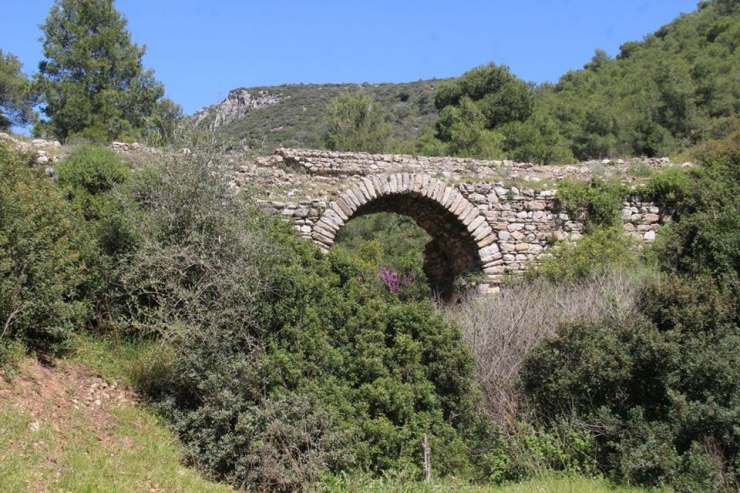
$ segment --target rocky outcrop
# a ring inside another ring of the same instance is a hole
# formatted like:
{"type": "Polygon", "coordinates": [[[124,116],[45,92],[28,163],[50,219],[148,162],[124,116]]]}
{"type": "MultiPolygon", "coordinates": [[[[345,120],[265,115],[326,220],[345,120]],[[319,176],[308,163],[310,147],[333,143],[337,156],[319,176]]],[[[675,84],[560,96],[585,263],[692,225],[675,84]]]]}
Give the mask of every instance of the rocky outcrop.
{"type": "Polygon", "coordinates": [[[240,119],[251,111],[259,109],[279,103],[280,99],[276,96],[271,94],[265,90],[255,91],[251,92],[246,89],[236,89],[231,91],[225,99],[220,103],[214,106],[200,110],[191,117],[196,126],[205,120],[212,120],[209,126],[214,129],[240,119]]]}

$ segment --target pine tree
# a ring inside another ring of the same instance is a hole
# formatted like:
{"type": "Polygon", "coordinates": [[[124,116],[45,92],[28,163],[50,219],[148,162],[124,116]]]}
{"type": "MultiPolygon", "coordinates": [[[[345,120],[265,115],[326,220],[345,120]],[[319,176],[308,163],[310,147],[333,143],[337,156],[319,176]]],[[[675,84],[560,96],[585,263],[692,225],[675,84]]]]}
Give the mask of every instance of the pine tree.
{"type": "Polygon", "coordinates": [[[126,28],[127,21],[115,8],[112,0],[55,0],[45,24],[41,26],[45,59],[40,64],[35,83],[44,106],[42,110],[47,119],[37,123],[33,132],[38,135],[52,134],[58,138],[83,137],[98,141],[139,138],[144,132],[152,116],[160,114],[159,106],[163,104],[164,86],[155,80],[153,70],[144,70],[141,62],[146,49],[135,44],[126,28]]]}
{"type": "Polygon", "coordinates": [[[35,116],[32,109],[33,97],[28,79],[21,71],[22,65],[16,57],[9,53],[4,54],[0,48],[0,130],[6,130],[15,125],[25,125],[32,122],[35,116]]]}

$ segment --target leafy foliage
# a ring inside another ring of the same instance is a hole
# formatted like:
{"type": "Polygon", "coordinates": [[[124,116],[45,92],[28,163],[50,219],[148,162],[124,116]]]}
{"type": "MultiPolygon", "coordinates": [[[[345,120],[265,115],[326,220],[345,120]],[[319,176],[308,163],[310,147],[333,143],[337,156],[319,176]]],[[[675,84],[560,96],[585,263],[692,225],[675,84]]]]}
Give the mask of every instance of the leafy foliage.
{"type": "Polygon", "coordinates": [[[705,168],[692,170],[688,176],[676,173],[658,180],[652,189],[674,196],[676,214],[674,226],[663,232],[657,253],[658,262],[668,274],[661,282],[647,288],[639,297],[639,315],[625,320],[605,320],[598,323],[575,322],[561,327],[557,336],[539,345],[528,358],[522,371],[523,388],[535,412],[544,418],[544,426],[552,427],[566,416],[579,418],[597,439],[597,456],[601,469],[617,480],[653,485],[669,484],[678,491],[736,491],[740,482],[738,458],[740,453],[738,402],[740,398],[738,350],[740,346],[740,321],[737,310],[738,274],[737,244],[737,136],[731,136],[720,142],[708,143],[705,168]]]}
{"type": "Polygon", "coordinates": [[[720,141],[709,141],[700,154],[705,163],[704,167],[691,170],[686,179],[692,183],[690,187],[677,189],[675,205],[677,220],[660,245],[659,255],[668,269],[690,274],[707,274],[727,284],[737,285],[740,268],[740,237],[737,233],[740,222],[739,182],[740,158],[740,133],[736,133],[720,141]]]}
{"type": "Polygon", "coordinates": [[[0,339],[18,339],[33,349],[49,350],[64,342],[72,332],[84,326],[92,312],[92,300],[88,297],[96,263],[96,252],[83,218],[69,204],[43,173],[30,167],[31,157],[17,154],[0,144],[0,174],[4,177],[0,182],[0,324],[0,339]]]}
{"type": "Polygon", "coordinates": [[[21,71],[22,65],[15,56],[9,53],[4,53],[0,48],[0,130],[7,130],[13,125],[25,125],[32,122],[35,117],[32,106],[34,99],[28,79],[21,71]]]}
{"type": "Polygon", "coordinates": [[[531,87],[510,73],[508,67],[491,64],[486,66],[478,67],[464,74],[459,78],[441,84],[435,96],[435,105],[440,112],[436,127],[438,139],[448,144],[450,152],[456,155],[494,158],[502,156],[502,135],[493,131],[508,123],[522,122],[528,118],[533,111],[534,99],[531,87]]]}
{"type": "Polygon", "coordinates": [[[740,21],[736,7],[729,8],[725,1],[702,2],[698,11],[680,17],[639,42],[629,42],[622,45],[615,60],[599,50],[583,70],[567,72],[557,83],[541,93],[537,103],[556,119],[576,158],[587,159],[621,155],[666,155],[687,149],[707,139],[720,137],[737,128],[738,90],[732,75],[740,65],[736,42],[740,21]]]}
{"type": "Polygon", "coordinates": [[[529,273],[530,277],[542,276],[554,282],[561,283],[573,283],[615,269],[625,269],[637,267],[641,261],[636,252],[637,246],[631,238],[625,235],[623,230],[618,227],[602,228],[591,231],[577,242],[568,242],[556,245],[550,258],[545,259],[538,267],[529,273]]]}
{"type": "Polygon", "coordinates": [[[435,96],[435,105],[439,111],[451,106],[459,106],[465,98],[475,103],[483,117],[482,121],[485,128],[493,129],[510,122],[526,120],[532,112],[534,99],[530,86],[509,72],[508,67],[490,64],[472,69],[456,79],[441,84],[435,96]]]}
{"type": "Polygon", "coordinates": [[[363,269],[346,256],[321,254],[313,245],[294,236],[289,227],[262,216],[232,194],[223,180],[224,172],[206,156],[196,153],[164,160],[147,173],[137,172],[130,186],[141,246],[123,258],[119,280],[124,310],[118,320],[124,330],[140,336],[153,337],[166,343],[170,371],[156,367],[159,382],[140,373],[140,383],[185,441],[189,458],[205,471],[238,486],[293,490],[327,473],[359,468],[377,473],[391,469],[410,468],[421,471],[421,434],[428,433],[435,451],[436,470],[441,474],[471,474],[468,430],[481,424],[474,407],[475,395],[471,357],[458,331],[444,323],[428,301],[408,304],[355,274],[363,269]]]}
{"type": "MultiPolygon", "coordinates": [[[[116,153],[107,148],[96,146],[81,146],[76,148],[57,166],[58,184],[64,189],[67,199],[83,214],[100,252],[111,264],[117,257],[133,250],[138,242],[131,222],[124,212],[124,206],[114,194],[114,189],[126,183],[130,176],[131,170],[116,153]]],[[[101,291],[107,291],[107,287],[101,287],[101,291]]],[[[112,275],[110,271],[104,275],[112,275]]]]}
{"type": "Polygon", "coordinates": [[[356,218],[346,224],[337,234],[335,249],[339,255],[346,255],[352,259],[351,264],[362,270],[356,273],[368,281],[378,278],[382,280],[383,269],[389,271],[389,276],[395,275],[406,282],[397,292],[402,299],[423,300],[431,295],[426,275],[423,270],[425,244],[430,240],[429,235],[409,217],[388,213],[378,213],[356,218]]]}
{"type": "Polygon", "coordinates": [[[574,219],[585,222],[587,232],[601,226],[607,228],[618,225],[624,197],[628,191],[625,185],[618,181],[605,181],[595,177],[590,183],[579,181],[564,180],[558,183],[558,190],[557,199],[560,206],[574,219]]]}
{"type": "Polygon", "coordinates": [[[740,444],[737,436],[739,387],[737,357],[740,341],[735,304],[732,297],[705,281],[694,282],[676,279],[648,291],[641,298],[643,316],[615,323],[590,324],[576,323],[563,327],[557,336],[535,350],[523,368],[522,382],[536,409],[552,422],[557,421],[562,409],[579,416],[597,433],[600,466],[616,479],[646,484],[672,484],[680,491],[713,491],[734,490],[737,485],[737,460],[740,444]]]}
{"type": "Polygon", "coordinates": [[[118,138],[137,138],[147,126],[147,121],[152,115],[171,116],[173,104],[161,99],[164,93],[163,85],[154,79],[153,71],[144,71],[141,62],[145,50],[132,43],[130,35],[126,30],[126,20],[115,10],[112,0],[56,0],[42,29],[45,60],[40,63],[34,83],[44,105],[42,111],[49,119],[38,122],[33,132],[39,135],[52,134],[63,140],[71,136],[83,137],[96,141],[108,141],[118,138]]]}
{"type": "Polygon", "coordinates": [[[372,101],[364,91],[358,91],[354,93],[345,92],[332,99],[328,105],[329,124],[324,137],[327,147],[332,150],[347,151],[365,151],[373,153],[382,153],[385,149],[387,141],[391,131],[380,106],[372,101]]]}

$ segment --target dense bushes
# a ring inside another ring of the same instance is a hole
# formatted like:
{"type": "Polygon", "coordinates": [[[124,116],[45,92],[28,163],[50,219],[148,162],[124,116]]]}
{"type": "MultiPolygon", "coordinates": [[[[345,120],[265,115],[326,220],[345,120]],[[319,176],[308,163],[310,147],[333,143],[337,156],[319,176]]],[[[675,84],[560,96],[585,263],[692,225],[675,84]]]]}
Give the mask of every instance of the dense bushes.
{"type": "Polygon", "coordinates": [[[32,158],[17,153],[0,144],[0,260],[0,345],[15,339],[35,349],[52,350],[67,339],[72,332],[83,327],[92,313],[91,284],[96,274],[97,253],[83,217],[75,211],[41,170],[32,168],[32,158]]]}
{"type": "Polygon", "coordinates": [[[29,160],[1,147],[3,178],[0,200],[0,298],[4,327],[1,341],[4,361],[18,353],[17,340],[36,348],[56,348],[71,333],[93,320],[104,321],[96,332],[145,341],[143,353],[130,372],[136,386],[164,414],[183,439],[189,460],[208,473],[238,486],[291,491],[332,472],[360,470],[375,474],[398,469],[420,475],[422,464],[421,436],[428,435],[436,475],[458,474],[468,477],[480,472],[473,466],[492,445],[486,424],[476,410],[477,394],[473,376],[473,359],[458,330],[445,323],[428,300],[407,302],[408,294],[388,291],[376,277],[367,275],[371,260],[376,275],[378,259],[367,246],[365,262],[338,251],[327,256],[296,236],[288,226],[253,209],[226,184],[227,171],[212,154],[202,150],[190,156],[164,156],[132,173],[117,156],[102,148],[79,147],[58,168],[58,185],[32,168],[29,160]]]}
{"type": "Polygon", "coordinates": [[[336,239],[335,254],[348,256],[353,259],[347,263],[356,269],[355,276],[361,276],[368,281],[375,280],[384,285],[386,289],[397,292],[405,300],[420,300],[429,298],[431,291],[428,281],[423,269],[425,244],[430,240],[429,235],[409,217],[388,213],[378,213],[353,219],[340,230],[336,239]]]}
{"type": "Polygon", "coordinates": [[[568,213],[598,218],[580,242],[560,248],[532,283],[515,284],[496,300],[467,300],[448,314],[450,325],[413,284],[406,292],[386,289],[377,274],[382,266],[411,276],[418,273],[424,234],[403,217],[378,215],[347,224],[345,246],[325,256],[285,225],[263,215],[224,184],[229,170],[206,151],[162,158],[132,173],[116,156],[100,149],[79,148],[59,169],[59,185],[35,171],[26,159],[4,149],[0,226],[1,310],[9,328],[1,339],[7,356],[17,352],[16,340],[38,347],[53,347],[95,315],[108,317],[104,329],[120,337],[148,340],[132,375],[137,386],[181,435],[188,461],[214,476],[246,488],[294,490],[332,474],[353,471],[379,475],[394,469],[420,477],[423,457],[421,436],[429,436],[434,474],[508,482],[553,469],[585,474],[602,473],[622,482],[673,485],[678,491],[735,489],[738,477],[740,382],[736,229],[725,228],[737,220],[737,159],[732,142],[713,143],[705,169],[653,178],[649,189],[674,204],[676,223],[662,232],[657,258],[667,276],[644,286],[652,271],[642,269],[634,248],[615,227],[619,188],[598,184],[567,185],[561,199],[568,213]],[[381,233],[394,239],[384,247],[379,240],[381,233]],[[12,318],[15,305],[26,318],[12,318]],[[30,282],[29,271],[46,282],[30,282]]]}
{"type": "Polygon", "coordinates": [[[740,437],[737,432],[740,427],[740,328],[737,303],[740,242],[737,235],[740,213],[738,200],[738,156],[735,136],[709,145],[712,152],[706,155],[705,166],[685,175],[678,173],[660,179],[651,186],[674,201],[675,223],[662,231],[655,257],[666,274],[639,295],[638,315],[627,319],[577,322],[562,326],[556,336],[540,344],[529,356],[522,369],[522,390],[547,430],[558,426],[565,419],[578,419],[597,439],[597,458],[601,470],[616,480],[650,485],[669,484],[679,491],[735,491],[740,483],[740,437]]]}
{"type": "Polygon", "coordinates": [[[140,245],[119,261],[119,290],[125,303],[118,321],[121,331],[162,341],[168,367],[153,366],[157,379],[139,372],[139,384],[183,438],[190,460],[212,475],[239,486],[291,490],[324,474],[356,468],[373,472],[404,468],[420,472],[422,462],[421,435],[429,434],[436,474],[473,474],[474,438],[481,444],[480,421],[476,413],[472,358],[458,331],[445,324],[428,301],[408,303],[379,286],[377,281],[356,275],[366,268],[340,252],[327,256],[293,234],[288,226],[260,215],[225,186],[224,173],[208,156],[166,158],[148,172],[137,172],[128,187],[136,208],[132,209],[140,245]]]}
{"type": "Polygon", "coordinates": [[[500,427],[506,427],[517,413],[522,390],[518,388],[519,369],[534,347],[543,340],[555,334],[559,326],[580,321],[594,324],[606,320],[623,320],[636,315],[636,297],[641,287],[651,276],[651,270],[607,269],[573,282],[564,282],[560,279],[552,280],[542,277],[508,287],[495,297],[472,297],[459,304],[447,308],[443,313],[450,321],[459,324],[465,340],[475,355],[477,379],[484,393],[484,408],[491,419],[500,427]]]}
{"type": "Polygon", "coordinates": [[[725,283],[737,283],[740,269],[740,187],[740,132],[719,141],[711,141],[698,153],[705,166],[693,170],[689,176],[693,186],[685,188],[676,204],[677,213],[680,219],[673,226],[660,245],[660,257],[666,262],[667,267],[682,273],[711,275],[725,283]]]}
{"type": "Polygon", "coordinates": [[[638,249],[638,242],[625,234],[621,228],[611,227],[609,228],[598,228],[586,235],[577,242],[564,242],[554,246],[551,257],[543,259],[542,263],[528,272],[529,280],[539,276],[558,283],[572,283],[586,279],[592,276],[615,270],[639,270],[641,261],[638,249]]]}
{"type": "Polygon", "coordinates": [[[619,224],[619,216],[624,198],[628,191],[627,187],[619,181],[605,181],[595,177],[591,182],[573,181],[564,180],[558,183],[558,192],[557,199],[560,207],[566,211],[572,218],[585,223],[587,232],[599,227],[608,228],[619,224]]]}
{"type": "Polygon", "coordinates": [[[677,278],[648,290],[642,297],[641,316],[619,321],[606,321],[597,324],[577,323],[562,327],[557,337],[539,346],[524,365],[522,375],[524,388],[537,412],[550,424],[559,422],[564,412],[576,414],[593,430],[599,444],[599,465],[616,480],[648,484],[672,484],[681,491],[734,489],[737,485],[740,413],[740,334],[734,298],[707,281],[687,281],[677,278]]]}

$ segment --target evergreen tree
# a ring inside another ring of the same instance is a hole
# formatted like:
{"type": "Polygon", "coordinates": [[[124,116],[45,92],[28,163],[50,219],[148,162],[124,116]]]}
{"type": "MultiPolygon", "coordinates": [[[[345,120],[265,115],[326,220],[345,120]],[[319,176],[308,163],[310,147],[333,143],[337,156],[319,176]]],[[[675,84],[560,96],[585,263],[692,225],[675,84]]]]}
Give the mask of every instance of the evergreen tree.
{"type": "Polygon", "coordinates": [[[44,107],[42,111],[49,118],[36,124],[34,134],[52,134],[62,139],[72,136],[80,136],[97,141],[139,137],[149,124],[148,119],[154,115],[161,114],[158,110],[164,91],[163,85],[155,80],[152,70],[144,70],[141,62],[146,49],[135,44],[126,28],[127,21],[115,8],[112,0],[56,0],[42,29],[45,60],[41,61],[35,81],[44,107]]]}
{"type": "Polygon", "coordinates": [[[455,80],[441,84],[435,97],[435,105],[440,112],[449,106],[462,106],[462,101],[466,98],[474,102],[484,117],[484,124],[486,129],[494,129],[503,124],[514,121],[524,121],[531,115],[534,105],[534,98],[531,86],[511,73],[507,66],[498,66],[492,63],[487,65],[474,68],[455,80]]]}
{"type": "Polygon", "coordinates": [[[534,107],[534,97],[531,85],[511,74],[508,67],[490,64],[472,69],[456,79],[442,83],[437,90],[434,103],[439,112],[439,116],[436,126],[436,137],[447,145],[448,150],[455,155],[495,159],[503,157],[502,147],[504,136],[501,131],[504,126],[510,123],[523,122],[531,115],[534,107]]]}
{"type": "Polygon", "coordinates": [[[16,57],[9,53],[4,54],[0,48],[0,130],[7,130],[13,125],[24,125],[33,121],[34,117],[32,106],[33,97],[31,93],[29,81],[21,71],[22,65],[16,57]]]}
{"type": "Polygon", "coordinates": [[[329,116],[329,125],[324,137],[324,141],[329,149],[343,151],[364,151],[374,153],[383,153],[390,135],[390,126],[379,104],[375,104],[363,90],[353,93],[345,92],[335,97],[329,102],[327,109],[329,116]]]}

